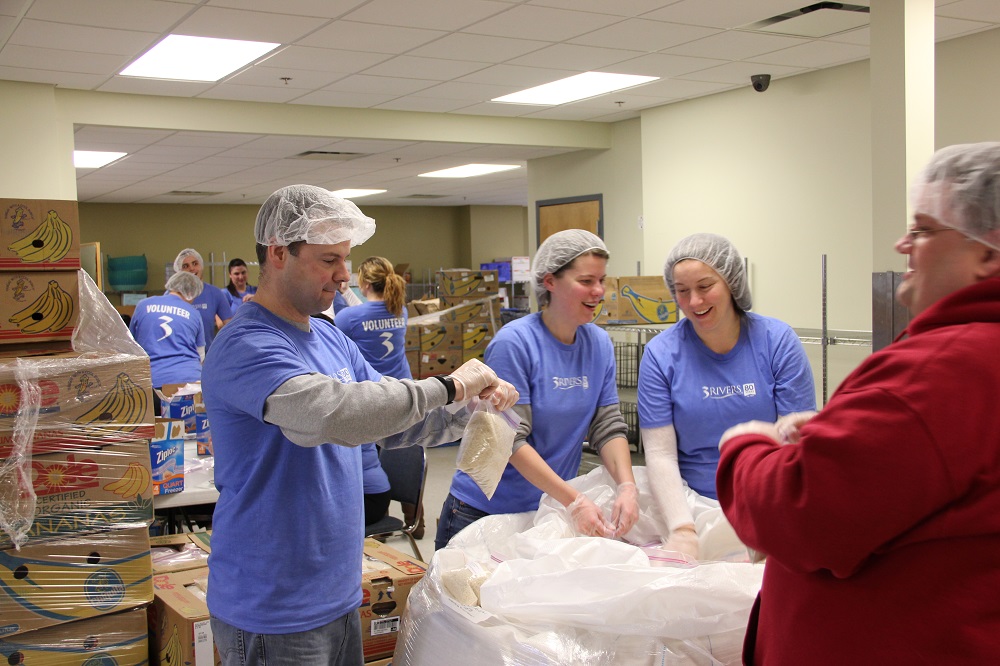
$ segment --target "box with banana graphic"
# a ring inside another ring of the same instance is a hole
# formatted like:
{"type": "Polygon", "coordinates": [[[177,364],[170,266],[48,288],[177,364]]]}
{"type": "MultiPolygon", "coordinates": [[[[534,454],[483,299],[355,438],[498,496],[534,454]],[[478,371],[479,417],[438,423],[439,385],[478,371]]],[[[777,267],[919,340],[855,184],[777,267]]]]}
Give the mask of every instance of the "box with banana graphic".
{"type": "MultiPolygon", "coordinates": [[[[31,483],[36,495],[34,518],[28,533],[29,543],[108,529],[146,528],[151,524],[153,517],[151,469],[147,441],[140,441],[110,446],[100,449],[35,455],[30,462],[31,483]]],[[[0,498],[19,491],[11,474],[0,479],[0,498]]],[[[12,544],[6,533],[0,533],[0,548],[9,548],[12,544]]]]}
{"type": "Polygon", "coordinates": [[[62,352],[22,359],[0,358],[0,459],[11,455],[14,428],[26,388],[22,383],[26,370],[37,379],[30,381],[40,393],[38,417],[33,436],[33,450],[35,454],[84,448],[94,448],[108,444],[151,438],[153,434],[153,421],[149,357],[97,352],[62,352]]]}
{"type": "Polygon", "coordinates": [[[446,309],[440,312],[440,322],[444,324],[452,323],[459,324],[494,322],[496,326],[500,326],[500,301],[498,295],[492,295],[472,301],[462,299],[456,303],[446,303],[446,309]]]}
{"type": "Polygon", "coordinates": [[[462,349],[462,326],[454,324],[440,324],[442,325],[420,326],[420,352],[428,352],[456,350],[462,349]]]}
{"type": "Polygon", "coordinates": [[[74,200],[0,199],[0,270],[74,270],[80,268],[80,241],[78,205],[74,200]]]}
{"type": "Polygon", "coordinates": [[[498,274],[496,270],[447,269],[437,272],[437,284],[441,297],[447,299],[459,298],[469,300],[485,297],[499,292],[499,285],[498,274]]]}
{"type": "Polygon", "coordinates": [[[605,281],[606,290],[604,300],[595,314],[594,323],[603,324],[653,324],[676,323],[678,316],[677,306],[665,284],[661,276],[630,276],[626,277],[608,277],[605,281]]]}
{"type": "Polygon", "coordinates": [[[0,640],[0,654],[8,664],[29,664],[33,666],[107,666],[148,663],[147,613],[145,607],[93,618],[33,631],[0,640]]]}
{"type": "Polygon", "coordinates": [[[0,272],[0,288],[4,297],[0,301],[0,344],[69,340],[77,326],[79,319],[79,287],[77,271],[58,271],[40,272],[16,271],[12,272],[0,272]]]}
{"type": "Polygon", "coordinates": [[[191,666],[212,666],[221,664],[214,643],[206,600],[208,569],[206,567],[153,575],[154,601],[149,613],[150,646],[151,664],[164,666],[184,665],[191,666]]]}
{"type": "Polygon", "coordinates": [[[12,549],[0,550],[0,635],[5,637],[77,620],[113,613],[151,603],[153,596],[148,528],[104,532],[27,545],[19,551],[12,549]]]}

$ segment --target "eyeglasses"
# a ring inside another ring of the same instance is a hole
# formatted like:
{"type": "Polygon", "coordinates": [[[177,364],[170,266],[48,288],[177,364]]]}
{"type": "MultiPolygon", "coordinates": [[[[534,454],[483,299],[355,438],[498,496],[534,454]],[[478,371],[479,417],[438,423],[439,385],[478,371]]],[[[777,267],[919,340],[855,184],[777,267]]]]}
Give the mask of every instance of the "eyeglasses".
{"type": "Polygon", "coordinates": [[[913,243],[919,237],[933,234],[945,231],[956,231],[958,230],[951,227],[941,227],[943,228],[929,229],[919,229],[913,228],[909,229],[905,235],[908,242],[913,243]]]}

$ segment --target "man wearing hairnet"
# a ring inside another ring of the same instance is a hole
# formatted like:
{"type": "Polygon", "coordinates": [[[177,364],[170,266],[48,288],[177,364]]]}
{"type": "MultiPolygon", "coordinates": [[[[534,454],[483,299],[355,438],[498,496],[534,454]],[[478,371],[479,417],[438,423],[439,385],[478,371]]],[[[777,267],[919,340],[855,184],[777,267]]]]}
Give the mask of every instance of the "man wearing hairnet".
{"type": "MultiPolygon", "coordinates": [[[[232,316],[229,298],[225,291],[213,285],[203,282],[203,290],[191,304],[199,314],[204,327],[206,347],[206,351],[209,349],[216,335],[217,318],[222,325],[228,323],[232,316]]],[[[201,281],[204,266],[202,257],[199,252],[191,248],[186,248],[179,253],[174,261],[173,267],[175,272],[187,272],[194,275],[201,281]]]]}
{"type": "Polygon", "coordinates": [[[818,415],[796,419],[781,430],[772,424],[753,422],[737,425],[723,434],[717,482],[721,506],[744,543],[768,555],[762,589],[752,615],[744,647],[745,664],[995,664],[1000,649],[1000,475],[1000,354],[1000,142],[950,146],[935,153],[912,189],[913,224],[894,247],[907,258],[907,272],[895,295],[914,317],[894,343],[869,357],[846,379],[818,415]]]}
{"type": "MultiPolygon", "coordinates": [[[[165,286],[166,294],[143,299],[137,304],[129,325],[132,335],[150,357],[152,384],[155,389],[167,384],[181,384],[200,381],[203,361],[205,354],[205,339],[201,320],[191,303],[202,292],[203,282],[191,273],[179,272],[170,277],[165,286]]],[[[156,413],[159,413],[159,399],[154,392],[156,413]]]]}
{"type": "Polygon", "coordinates": [[[363,534],[362,444],[372,442],[388,447],[441,444],[459,439],[469,416],[454,414],[443,406],[478,395],[505,410],[517,400],[517,392],[482,363],[470,361],[450,375],[416,381],[383,378],[364,360],[357,346],[327,321],[309,317],[327,309],[340,285],[350,278],[346,262],[352,247],[370,238],[376,225],[352,203],[315,186],[295,185],[280,189],[267,199],[258,213],[255,230],[261,274],[256,299],[241,306],[207,355],[203,376],[203,393],[213,429],[216,486],[221,494],[214,515],[208,601],[215,641],[225,665],[363,664],[360,619],[363,534]]]}

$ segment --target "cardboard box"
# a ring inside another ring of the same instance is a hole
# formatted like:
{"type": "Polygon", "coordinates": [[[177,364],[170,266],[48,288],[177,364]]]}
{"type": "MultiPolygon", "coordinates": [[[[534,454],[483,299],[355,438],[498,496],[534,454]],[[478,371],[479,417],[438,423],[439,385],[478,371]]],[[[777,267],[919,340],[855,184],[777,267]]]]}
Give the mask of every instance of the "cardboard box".
{"type": "Polygon", "coordinates": [[[146,528],[118,530],[27,545],[20,550],[8,549],[0,551],[0,615],[2,619],[0,634],[8,636],[59,624],[129,609],[149,603],[153,597],[148,534],[146,528]]]}
{"type": "Polygon", "coordinates": [[[172,573],[158,574],[153,577],[154,600],[149,612],[149,623],[151,664],[166,666],[184,665],[191,666],[209,666],[222,664],[214,645],[209,614],[205,598],[207,588],[208,568],[196,568],[172,573]]]}
{"type": "Polygon", "coordinates": [[[151,465],[152,491],[153,496],[178,493],[184,491],[184,421],[158,418],[155,422],[155,433],[149,444],[149,457],[151,465]]]}
{"type": "Polygon", "coordinates": [[[38,378],[36,382],[41,392],[41,402],[33,440],[34,454],[83,448],[94,448],[104,445],[150,438],[153,434],[153,414],[149,359],[145,356],[127,356],[123,354],[62,352],[21,359],[0,359],[0,458],[9,457],[12,449],[15,418],[21,405],[22,388],[19,384],[18,364],[29,369],[38,378]]]}
{"type": "Polygon", "coordinates": [[[420,343],[421,327],[418,325],[409,324],[405,330],[404,345],[404,351],[419,351],[420,347],[420,343]]]}
{"type": "Polygon", "coordinates": [[[382,659],[378,659],[371,661],[365,661],[363,666],[391,666],[392,661],[392,657],[382,659]]]}
{"type": "Polygon", "coordinates": [[[440,323],[450,323],[461,324],[481,322],[491,322],[491,317],[496,326],[500,326],[500,304],[499,297],[486,297],[489,299],[480,299],[470,302],[462,298],[456,298],[454,303],[448,301],[447,308],[440,313],[440,323]]]}
{"type": "Polygon", "coordinates": [[[462,347],[464,351],[472,350],[485,349],[492,340],[495,334],[495,328],[489,323],[479,323],[473,322],[465,324],[462,335],[462,347]]]}
{"type": "Polygon", "coordinates": [[[150,538],[153,575],[207,567],[207,557],[211,550],[207,539],[198,538],[208,533],[187,533],[181,534],[159,536],[150,538]]]}
{"type": "Polygon", "coordinates": [[[606,291],[604,300],[595,317],[594,323],[603,324],[651,324],[676,323],[678,316],[678,309],[661,276],[630,276],[628,277],[608,277],[605,281],[606,291]]]}
{"type": "Polygon", "coordinates": [[[450,269],[437,272],[437,284],[442,298],[465,298],[470,300],[498,293],[499,283],[497,271],[491,270],[450,269]]]}
{"type": "Polygon", "coordinates": [[[439,374],[449,374],[455,370],[463,363],[462,358],[463,351],[461,349],[442,352],[420,352],[419,376],[415,378],[423,378],[432,377],[439,374]]]}
{"type": "Polygon", "coordinates": [[[196,433],[197,451],[197,456],[209,456],[214,455],[210,424],[204,404],[195,404],[196,433]]]}
{"type": "Polygon", "coordinates": [[[0,653],[4,658],[4,663],[14,663],[35,666],[108,666],[122,664],[144,664],[148,662],[149,651],[146,608],[140,608],[113,614],[96,617],[20,634],[16,636],[0,640],[0,653]]]}
{"type": "Polygon", "coordinates": [[[462,327],[454,324],[442,324],[431,326],[420,326],[420,344],[419,348],[421,352],[430,352],[454,350],[462,348],[462,327]]]}
{"type": "Polygon", "coordinates": [[[0,300],[0,344],[62,340],[70,340],[79,320],[79,288],[77,271],[59,271],[39,272],[20,271],[0,273],[0,285],[3,296],[0,300]]]}
{"type": "MultiPolygon", "coordinates": [[[[36,496],[34,518],[28,533],[29,543],[101,530],[149,527],[153,519],[152,488],[148,444],[144,439],[130,443],[108,446],[101,449],[53,453],[34,456],[30,463],[31,482],[36,496]]],[[[11,474],[0,477],[0,496],[4,505],[9,506],[18,492],[14,479],[16,475],[11,474]]],[[[0,548],[10,547],[12,543],[6,533],[0,533],[0,548]]]]}
{"type": "Polygon", "coordinates": [[[439,310],[441,306],[441,301],[437,298],[431,298],[429,299],[414,299],[411,303],[418,315],[430,314],[439,310]]]}
{"type": "Polygon", "coordinates": [[[413,557],[400,552],[373,539],[366,539],[364,547],[364,565],[362,575],[362,604],[360,609],[364,657],[366,661],[392,656],[407,598],[412,588],[426,573],[427,565],[413,557]]]}
{"type": "Polygon", "coordinates": [[[420,378],[420,362],[421,352],[417,350],[406,350],[405,355],[413,378],[420,378]]]}
{"type": "Polygon", "coordinates": [[[485,357],[486,347],[480,347],[482,348],[470,349],[464,349],[462,357],[463,363],[475,359],[485,363],[485,357]]]}
{"type": "Polygon", "coordinates": [[[0,270],[8,271],[45,270],[75,270],[80,268],[80,238],[78,204],[74,200],[0,199],[0,270]]]}

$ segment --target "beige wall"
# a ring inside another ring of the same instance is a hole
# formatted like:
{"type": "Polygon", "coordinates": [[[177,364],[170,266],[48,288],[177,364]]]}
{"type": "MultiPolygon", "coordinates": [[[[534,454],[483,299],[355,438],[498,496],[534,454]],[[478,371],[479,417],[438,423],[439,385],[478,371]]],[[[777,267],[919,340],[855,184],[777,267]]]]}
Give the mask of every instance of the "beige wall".
{"type": "Polygon", "coordinates": [[[520,206],[470,206],[471,267],[478,267],[481,263],[494,261],[494,259],[528,255],[527,220],[527,208],[520,206]]]}

